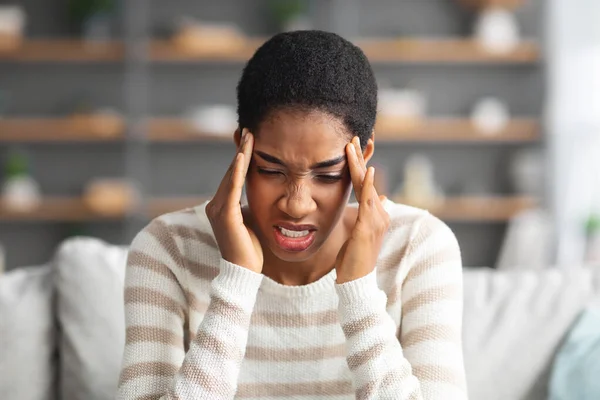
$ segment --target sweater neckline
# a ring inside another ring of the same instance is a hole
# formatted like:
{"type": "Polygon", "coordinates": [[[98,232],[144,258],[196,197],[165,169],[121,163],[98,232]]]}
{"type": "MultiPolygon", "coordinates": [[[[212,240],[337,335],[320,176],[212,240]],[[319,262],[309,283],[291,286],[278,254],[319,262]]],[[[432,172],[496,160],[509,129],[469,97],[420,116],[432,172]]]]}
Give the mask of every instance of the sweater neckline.
{"type": "Polygon", "coordinates": [[[294,286],[288,285],[284,285],[274,280],[267,276],[263,276],[262,282],[259,291],[283,297],[310,297],[318,293],[329,290],[334,290],[335,280],[337,276],[334,268],[331,271],[316,281],[305,285],[300,285],[294,286]]]}

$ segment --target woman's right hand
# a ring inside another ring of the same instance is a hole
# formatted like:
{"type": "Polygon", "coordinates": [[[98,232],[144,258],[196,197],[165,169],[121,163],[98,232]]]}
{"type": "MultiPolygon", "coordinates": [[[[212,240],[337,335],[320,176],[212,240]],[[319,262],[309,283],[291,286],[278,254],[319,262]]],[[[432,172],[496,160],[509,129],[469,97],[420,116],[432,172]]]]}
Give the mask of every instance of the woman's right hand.
{"type": "Polygon", "coordinates": [[[243,188],[252,155],[254,143],[254,137],[248,130],[244,128],[238,150],[215,195],[206,207],[206,212],[218,244],[222,256],[225,260],[248,269],[257,273],[261,273],[263,265],[263,255],[261,246],[255,234],[245,225],[240,202],[243,188]]]}

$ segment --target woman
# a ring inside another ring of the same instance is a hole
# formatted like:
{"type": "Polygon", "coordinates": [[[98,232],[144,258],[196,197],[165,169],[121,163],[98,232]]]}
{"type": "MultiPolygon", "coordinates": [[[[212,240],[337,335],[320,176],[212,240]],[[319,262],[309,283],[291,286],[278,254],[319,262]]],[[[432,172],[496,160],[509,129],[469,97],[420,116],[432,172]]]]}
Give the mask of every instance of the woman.
{"type": "Polygon", "coordinates": [[[397,204],[377,195],[373,185],[373,169],[366,166],[373,154],[377,93],[373,71],[361,50],[335,34],[311,30],[278,34],[263,45],[246,65],[237,89],[239,126],[233,137],[239,150],[213,199],[206,204],[158,217],[136,236],[129,252],[126,280],[127,339],[119,390],[119,399],[231,399],[235,398],[436,399],[466,399],[461,342],[462,284],[460,252],[455,237],[448,227],[425,211],[397,204]],[[347,205],[353,187],[359,204],[347,205]],[[239,206],[245,184],[248,205],[239,206]]]}

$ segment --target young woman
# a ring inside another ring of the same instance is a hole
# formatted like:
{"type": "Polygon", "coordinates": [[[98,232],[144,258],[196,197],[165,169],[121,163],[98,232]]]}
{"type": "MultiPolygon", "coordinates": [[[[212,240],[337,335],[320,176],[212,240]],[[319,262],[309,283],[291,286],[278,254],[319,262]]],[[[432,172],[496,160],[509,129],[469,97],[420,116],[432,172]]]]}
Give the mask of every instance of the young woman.
{"type": "Polygon", "coordinates": [[[301,31],[275,35],[256,52],[245,68],[237,89],[239,128],[234,135],[238,151],[211,202],[159,217],[142,230],[132,243],[128,259],[125,296],[127,340],[119,388],[119,399],[353,399],[467,399],[461,343],[462,290],[461,257],[455,236],[445,224],[425,211],[394,203],[378,195],[373,184],[373,169],[366,166],[374,151],[377,86],[370,64],[360,49],[335,34],[317,31],[301,31]],[[347,204],[353,187],[359,204],[347,204]],[[245,184],[247,205],[239,204],[245,184]]]}

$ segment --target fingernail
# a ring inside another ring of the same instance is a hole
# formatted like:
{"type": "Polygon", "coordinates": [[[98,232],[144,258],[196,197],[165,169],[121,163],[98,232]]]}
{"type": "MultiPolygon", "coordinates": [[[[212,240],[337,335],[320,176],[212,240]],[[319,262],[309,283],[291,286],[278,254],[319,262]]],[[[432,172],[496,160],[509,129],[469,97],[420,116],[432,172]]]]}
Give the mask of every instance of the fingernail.
{"type": "Polygon", "coordinates": [[[249,136],[250,136],[248,131],[246,131],[246,133],[244,137],[244,143],[245,143],[249,140],[249,136]]]}
{"type": "Polygon", "coordinates": [[[353,144],[350,146],[350,150],[352,154],[356,156],[356,150],[354,145],[353,144]]]}

